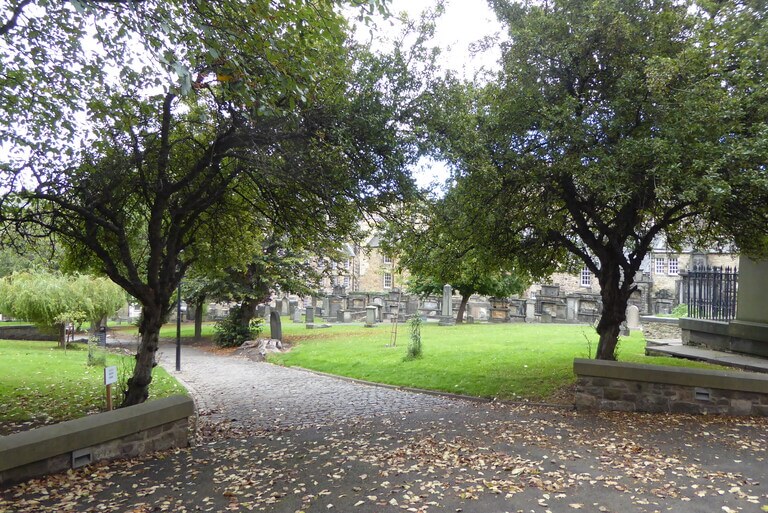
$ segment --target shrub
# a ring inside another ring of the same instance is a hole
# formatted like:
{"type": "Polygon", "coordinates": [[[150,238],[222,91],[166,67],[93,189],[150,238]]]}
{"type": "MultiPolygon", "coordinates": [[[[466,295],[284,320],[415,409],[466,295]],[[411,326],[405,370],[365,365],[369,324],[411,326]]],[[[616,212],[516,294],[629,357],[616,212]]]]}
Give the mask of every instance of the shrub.
{"type": "Polygon", "coordinates": [[[405,359],[410,360],[420,358],[422,357],[422,351],[421,330],[422,320],[419,314],[414,314],[410,319],[409,323],[410,331],[410,342],[409,340],[407,355],[405,359]]]}
{"type": "Polygon", "coordinates": [[[214,329],[216,333],[214,340],[219,347],[237,347],[247,340],[251,340],[258,336],[262,330],[262,319],[252,319],[247,325],[243,325],[241,321],[241,311],[240,307],[233,307],[226,318],[216,322],[214,329]]]}
{"type": "Polygon", "coordinates": [[[679,318],[686,317],[688,314],[688,305],[686,304],[679,304],[672,310],[671,315],[673,317],[679,318]]]}
{"type": "Polygon", "coordinates": [[[94,336],[88,337],[88,351],[87,362],[88,366],[95,366],[106,367],[106,350],[99,346],[99,339],[94,336]]]}

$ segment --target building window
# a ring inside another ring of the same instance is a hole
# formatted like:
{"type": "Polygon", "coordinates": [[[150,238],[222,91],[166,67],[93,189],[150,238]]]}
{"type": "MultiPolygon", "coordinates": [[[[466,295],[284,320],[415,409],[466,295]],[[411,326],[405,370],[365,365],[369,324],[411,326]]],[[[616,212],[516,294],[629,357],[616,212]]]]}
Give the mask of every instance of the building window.
{"type": "Polygon", "coordinates": [[[671,275],[678,275],[679,271],[679,263],[678,258],[670,258],[668,261],[668,274],[671,275]]]}
{"type": "Polygon", "coordinates": [[[383,256],[383,263],[387,264],[391,264],[392,263],[392,259],[390,256],[384,255],[383,256]]]}
{"type": "Polygon", "coordinates": [[[663,258],[655,258],[655,273],[658,274],[664,274],[666,270],[666,260],[663,258]]]}
{"type": "Polygon", "coordinates": [[[349,288],[350,284],[350,277],[348,276],[344,276],[343,280],[343,284],[345,288],[349,288]]]}
{"type": "Polygon", "coordinates": [[[383,286],[385,289],[392,288],[393,282],[393,277],[391,273],[385,272],[383,275],[383,286]]]}
{"type": "Polygon", "coordinates": [[[345,268],[349,270],[352,264],[352,260],[351,259],[347,259],[345,263],[345,268]]]}
{"type": "Polygon", "coordinates": [[[592,283],[592,274],[588,267],[584,267],[581,272],[580,277],[580,285],[584,287],[591,287],[592,283]]]}

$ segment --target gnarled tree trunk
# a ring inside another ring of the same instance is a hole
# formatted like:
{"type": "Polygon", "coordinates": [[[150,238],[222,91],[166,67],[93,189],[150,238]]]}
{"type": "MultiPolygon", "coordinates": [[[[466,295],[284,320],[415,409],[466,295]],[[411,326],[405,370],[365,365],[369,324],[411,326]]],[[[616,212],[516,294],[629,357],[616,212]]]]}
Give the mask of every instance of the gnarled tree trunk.
{"type": "Polygon", "coordinates": [[[142,309],[142,317],[139,329],[140,333],[140,342],[136,356],[136,363],[132,377],[128,379],[126,392],[121,407],[129,406],[142,403],[148,398],[148,391],[152,378],[152,371],[156,364],[156,357],[159,341],[159,332],[164,320],[162,308],[158,306],[149,307],[145,305],[142,309]]]}
{"type": "Polygon", "coordinates": [[[461,293],[461,301],[458,310],[456,319],[456,323],[459,324],[463,323],[467,304],[471,294],[467,294],[461,293]]]}
{"type": "Polygon", "coordinates": [[[596,329],[600,337],[595,358],[602,360],[616,360],[616,349],[621,325],[626,319],[626,310],[629,298],[636,288],[633,284],[634,274],[623,279],[620,271],[620,267],[614,263],[603,264],[603,271],[598,277],[600,282],[603,307],[602,313],[596,329]]]}
{"type": "Polygon", "coordinates": [[[202,329],[203,311],[205,300],[205,296],[201,296],[195,303],[194,324],[194,340],[202,340],[202,329]]]}

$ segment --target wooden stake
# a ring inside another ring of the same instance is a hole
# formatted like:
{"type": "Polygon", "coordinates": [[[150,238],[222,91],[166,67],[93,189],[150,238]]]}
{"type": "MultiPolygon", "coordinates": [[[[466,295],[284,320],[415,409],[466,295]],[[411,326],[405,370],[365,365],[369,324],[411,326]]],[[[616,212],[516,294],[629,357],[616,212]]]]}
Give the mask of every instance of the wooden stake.
{"type": "Polygon", "coordinates": [[[112,385],[108,384],[107,386],[106,384],[106,395],[107,407],[107,411],[111,411],[113,409],[112,400],[112,393],[111,389],[112,385]]]}

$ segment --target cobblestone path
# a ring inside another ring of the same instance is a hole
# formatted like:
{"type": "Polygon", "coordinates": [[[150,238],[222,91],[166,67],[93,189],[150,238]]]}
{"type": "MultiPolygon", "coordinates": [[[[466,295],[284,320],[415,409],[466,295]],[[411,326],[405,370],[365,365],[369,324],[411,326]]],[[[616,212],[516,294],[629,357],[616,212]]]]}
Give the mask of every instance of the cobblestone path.
{"type": "Polygon", "coordinates": [[[448,410],[460,407],[464,402],[429,395],[361,384],[301,370],[253,361],[243,357],[218,355],[192,347],[182,347],[181,373],[175,373],[175,347],[163,345],[159,359],[162,366],[188,386],[200,410],[201,420],[209,424],[224,423],[249,430],[260,429],[295,428],[334,424],[356,418],[369,418],[396,415],[400,413],[448,410]]]}

